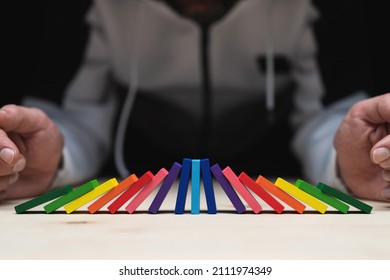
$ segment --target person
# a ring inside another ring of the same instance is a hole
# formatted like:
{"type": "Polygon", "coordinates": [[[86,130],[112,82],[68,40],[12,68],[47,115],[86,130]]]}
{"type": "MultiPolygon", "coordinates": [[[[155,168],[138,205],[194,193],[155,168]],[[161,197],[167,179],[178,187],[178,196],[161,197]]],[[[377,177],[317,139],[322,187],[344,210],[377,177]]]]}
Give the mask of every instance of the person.
{"type": "Polygon", "coordinates": [[[0,109],[0,199],[28,197],[40,194],[55,186],[78,183],[97,175],[111,152],[115,154],[115,162],[121,176],[166,164],[181,157],[209,157],[225,164],[235,160],[234,164],[245,163],[256,172],[285,165],[284,170],[295,169],[287,157],[286,140],[290,141],[289,125],[294,131],[291,147],[303,167],[304,176],[309,180],[322,181],[362,198],[381,200],[389,200],[390,145],[386,130],[389,119],[390,94],[370,98],[358,93],[325,109],[320,102],[324,92],[315,57],[316,46],[310,25],[318,15],[308,0],[291,1],[221,0],[143,0],[113,1],[95,0],[87,16],[91,29],[84,61],[67,90],[62,108],[41,100],[28,99],[22,106],[7,105],[0,109]],[[125,153],[130,160],[125,162],[125,153]]]}

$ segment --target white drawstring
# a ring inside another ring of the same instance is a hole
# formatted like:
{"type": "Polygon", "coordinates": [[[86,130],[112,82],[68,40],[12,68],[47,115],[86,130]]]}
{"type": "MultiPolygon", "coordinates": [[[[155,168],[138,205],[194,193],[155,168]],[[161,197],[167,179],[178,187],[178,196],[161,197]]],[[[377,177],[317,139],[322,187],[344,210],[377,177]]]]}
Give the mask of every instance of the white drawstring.
{"type": "Polygon", "coordinates": [[[127,94],[120,116],[117,130],[115,138],[114,157],[116,167],[118,172],[122,178],[125,178],[131,174],[127,167],[124,158],[124,143],[125,137],[128,121],[136,95],[138,88],[139,84],[138,67],[138,49],[139,45],[137,41],[138,37],[139,27],[142,17],[143,11],[143,1],[135,1],[138,3],[136,9],[136,14],[133,21],[133,39],[131,48],[130,53],[130,63],[129,70],[130,68],[129,79],[129,88],[127,94]]]}
{"type": "Polygon", "coordinates": [[[275,90],[274,67],[274,53],[273,30],[273,7],[272,0],[268,1],[268,8],[266,26],[266,108],[268,112],[273,112],[275,105],[275,90]]]}

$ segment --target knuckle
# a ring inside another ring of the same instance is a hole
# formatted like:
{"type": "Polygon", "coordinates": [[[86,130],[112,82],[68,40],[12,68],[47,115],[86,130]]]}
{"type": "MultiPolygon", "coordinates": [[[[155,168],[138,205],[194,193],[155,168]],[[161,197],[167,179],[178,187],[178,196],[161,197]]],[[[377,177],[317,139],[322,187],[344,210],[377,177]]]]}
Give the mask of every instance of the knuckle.
{"type": "Polygon", "coordinates": [[[13,104],[9,104],[4,106],[0,109],[6,113],[5,116],[5,118],[6,120],[11,119],[15,117],[17,117],[21,114],[19,114],[20,110],[20,106],[13,104]]]}
{"type": "Polygon", "coordinates": [[[45,127],[49,126],[50,124],[49,118],[47,114],[42,110],[38,108],[32,107],[34,108],[28,108],[32,111],[30,111],[34,116],[35,121],[45,127]]]}
{"type": "Polygon", "coordinates": [[[8,105],[4,105],[1,109],[7,112],[11,113],[17,111],[19,106],[15,104],[6,104],[8,105]]]}
{"type": "Polygon", "coordinates": [[[380,105],[384,107],[386,111],[387,110],[390,108],[390,93],[388,93],[384,95],[380,103],[380,105]]]}
{"type": "Polygon", "coordinates": [[[362,108],[363,110],[365,106],[365,102],[363,101],[359,101],[353,105],[349,111],[349,114],[352,119],[358,118],[360,117],[362,113],[362,108]]]}

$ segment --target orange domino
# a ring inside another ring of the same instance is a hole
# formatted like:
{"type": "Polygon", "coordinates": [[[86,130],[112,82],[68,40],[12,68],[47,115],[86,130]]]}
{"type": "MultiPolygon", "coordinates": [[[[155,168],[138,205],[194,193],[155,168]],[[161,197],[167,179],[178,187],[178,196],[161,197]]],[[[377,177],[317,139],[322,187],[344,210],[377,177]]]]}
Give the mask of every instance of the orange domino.
{"type": "Polygon", "coordinates": [[[169,173],[165,168],[161,168],[160,170],[153,178],[138,194],[128,205],[125,209],[131,214],[135,211],[138,207],[152,192],[165,178],[168,174],[169,173]]]}
{"type": "Polygon", "coordinates": [[[306,206],[294,198],[290,195],[274,185],[274,184],[262,176],[259,176],[256,181],[257,185],[258,184],[272,194],[277,197],[291,207],[301,214],[303,213],[306,206]]]}
{"type": "Polygon", "coordinates": [[[93,203],[90,205],[88,207],[89,212],[92,214],[96,212],[102,208],[105,205],[124,191],[128,188],[139,179],[137,177],[134,173],[123,180],[115,187],[111,190],[102,196],[93,203]]]}
{"type": "Polygon", "coordinates": [[[222,172],[231,184],[243,198],[248,204],[252,209],[254,213],[259,214],[257,213],[261,212],[262,208],[261,206],[253,196],[240,181],[238,178],[229,166],[222,171],[222,172]]]}

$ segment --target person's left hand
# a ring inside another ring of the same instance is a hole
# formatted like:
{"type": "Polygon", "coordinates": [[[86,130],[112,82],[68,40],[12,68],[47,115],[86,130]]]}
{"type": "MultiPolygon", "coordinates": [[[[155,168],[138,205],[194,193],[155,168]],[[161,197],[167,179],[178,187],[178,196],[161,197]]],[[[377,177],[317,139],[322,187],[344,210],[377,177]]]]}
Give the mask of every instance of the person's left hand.
{"type": "Polygon", "coordinates": [[[337,161],[339,173],[341,177],[353,195],[361,198],[368,199],[386,201],[390,201],[390,137],[389,133],[390,129],[390,94],[386,94],[375,97],[356,103],[349,111],[340,126],[335,136],[334,144],[337,154],[337,161]]]}

